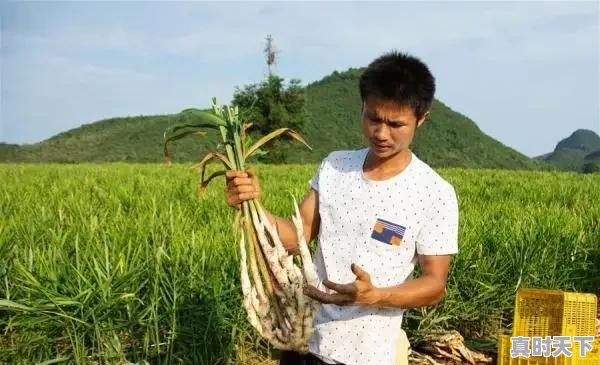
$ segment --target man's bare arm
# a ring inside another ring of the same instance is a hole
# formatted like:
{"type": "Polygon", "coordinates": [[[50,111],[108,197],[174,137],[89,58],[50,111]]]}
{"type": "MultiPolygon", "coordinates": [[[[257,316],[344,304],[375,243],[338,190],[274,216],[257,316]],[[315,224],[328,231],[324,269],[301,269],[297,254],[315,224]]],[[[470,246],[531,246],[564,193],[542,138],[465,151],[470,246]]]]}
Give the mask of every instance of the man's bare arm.
{"type": "Polygon", "coordinates": [[[322,283],[327,287],[335,292],[325,293],[312,286],[305,287],[305,294],[323,303],[343,305],[362,305],[376,307],[415,308],[434,305],[440,302],[444,295],[451,258],[449,255],[431,256],[420,255],[419,259],[422,270],[421,276],[396,286],[379,288],[372,285],[370,275],[357,265],[353,264],[350,268],[357,277],[354,282],[346,284],[333,283],[327,280],[322,283]]]}
{"type": "Polygon", "coordinates": [[[438,304],[442,299],[445,292],[449,268],[451,260],[451,256],[447,255],[432,256],[428,255],[420,255],[419,260],[422,271],[422,275],[399,285],[391,287],[377,288],[377,292],[376,299],[373,305],[383,307],[412,308],[416,308],[438,304]]]}
{"type": "MultiPolygon", "coordinates": [[[[320,225],[320,219],[318,203],[318,193],[312,188],[306,195],[303,200],[299,205],[299,211],[302,218],[304,238],[307,243],[313,240],[318,233],[320,225]]],[[[276,225],[281,240],[287,251],[294,254],[298,254],[298,242],[296,229],[291,219],[274,216],[270,212],[266,212],[267,215],[271,223],[276,225]]]]}
{"type": "MultiPolygon", "coordinates": [[[[260,198],[260,187],[258,179],[252,168],[245,171],[226,171],[227,182],[225,194],[227,203],[232,207],[240,209],[242,201],[260,198]]],[[[299,209],[303,224],[303,229],[304,237],[307,243],[314,239],[318,233],[320,224],[320,220],[318,202],[318,193],[312,188],[299,205],[299,209]]],[[[276,226],[283,245],[290,253],[298,254],[298,241],[295,227],[291,219],[279,217],[275,216],[266,210],[265,212],[270,222],[276,226]]]]}

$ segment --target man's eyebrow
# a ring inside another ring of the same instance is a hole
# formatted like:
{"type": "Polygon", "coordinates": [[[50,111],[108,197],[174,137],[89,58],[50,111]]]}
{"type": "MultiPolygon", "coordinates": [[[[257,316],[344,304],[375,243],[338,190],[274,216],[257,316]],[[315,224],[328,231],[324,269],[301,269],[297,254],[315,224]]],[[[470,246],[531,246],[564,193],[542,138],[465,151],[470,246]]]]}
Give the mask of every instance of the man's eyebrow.
{"type": "MultiPolygon", "coordinates": [[[[366,108],[365,107],[365,112],[369,118],[376,120],[383,120],[376,112],[370,109],[366,108]]],[[[408,124],[408,122],[402,119],[391,119],[389,120],[384,120],[388,123],[403,124],[408,124]]]]}
{"type": "MultiPolygon", "coordinates": [[[[367,111],[367,116],[368,114],[369,118],[376,120],[383,120],[382,118],[375,113],[371,111],[367,111]]],[[[406,122],[404,120],[400,119],[393,119],[389,120],[384,120],[388,123],[401,124],[406,124],[406,122]]]]}

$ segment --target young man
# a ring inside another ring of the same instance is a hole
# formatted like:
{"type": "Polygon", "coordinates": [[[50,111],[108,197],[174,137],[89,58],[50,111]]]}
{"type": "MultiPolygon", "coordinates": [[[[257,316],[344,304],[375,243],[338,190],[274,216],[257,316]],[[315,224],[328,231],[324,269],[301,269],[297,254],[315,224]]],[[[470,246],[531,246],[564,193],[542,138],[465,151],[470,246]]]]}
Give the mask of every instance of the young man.
{"type": "MultiPolygon", "coordinates": [[[[322,162],[317,172],[310,181],[311,189],[300,205],[307,243],[318,235],[318,245],[314,260],[322,285],[305,288],[305,294],[323,303],[316,317],[308,355],[284,352],[280,361],[282,365],[302,364],[393,365],[408,362],[401,326],[404,310],[438,304],[444,295],[452,255],[458,252],[458,206],[454,188],[410,151],[410,146],[415,132],[425,121],[429,115],[435,92],[435,81],[427,66],[412,56],[392,52],[379,57],[370,64],[360,79],[360,92],[362,100],[362,131],[369,147],[360,150],[331,152],[322,162]],[[410,278],[417,261],[423,274],[414,280],[410,278]]],[[[227,174],[226,198],[229,206],[238,207],[242,201],[259,197],[260,188],[256,177],[251,170],[246,172],[232,171],[227,174]]],[[[295,230],[290,220],[268,214],[269,218],[277,227],[284,246],[293,253],[297,246],[295,230]]]]}

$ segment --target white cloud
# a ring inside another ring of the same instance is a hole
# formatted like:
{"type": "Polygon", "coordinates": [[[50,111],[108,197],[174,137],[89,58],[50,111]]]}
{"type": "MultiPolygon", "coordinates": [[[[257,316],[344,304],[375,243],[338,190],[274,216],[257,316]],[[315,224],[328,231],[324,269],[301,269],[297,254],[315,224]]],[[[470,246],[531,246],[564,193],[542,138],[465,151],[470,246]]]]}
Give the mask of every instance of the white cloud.
{"type": "Polygon", "coordinates": [[[97,120],[118,116],[158,114],[171,113],[199,103],[195,96],[204,94],[202,89],[206,87],[222,100],[230,97],[220,82],[208,82],[202,85],[184,84],[171,80],[163,75],[158,76],[134,70],[83,63],[60,57],[50,56],[44,59],[35,57],[26,64],[14,65],[10,59],[6,68],[12,71],[7,77],[8,89],[3,98],[8,107],[4,109],[3,119],[9,122],[4,128],[6,133],[16,142],[31,142],[46,138],[55,133],[97,120]]]}
{"type": "MultiPolygon", "coordinates": [[[[561,67],[565,74],[552,76],[567,86],[560,96],[567,103],[577,104],[578,96],[569,95],[574,80],[599,74],[585,68],[590,64],[598,64],[598,11],[592,3],[553,2],[470,2],[320,3],[118,3],[54,5],[50,15],[32,15],[36,22],[26,23],[27,17],[22,15],[22,27],[14,26],[3,33],[2,63],[3,77],[3,122],[11,125],[4,133],[12,140],[31,141],[47,137],[52,133],[98,119],[117,115],[167,113],[192,105],[201,105],[214,94],[224,101],[228,101],[234,86],[252,82],[261,77],[263,64],[261,52],[265,35],[271,32],[281,53],[278,69],[307,81],[318,79],[336,69],[364,66],[376,56],[393,48],[414,53],[428,62],[436,74],[442,100],[471,116],[476,116],[482,127],[500,135],[496,127],[503,112],[485,100],[493,100],[508,105],[511,97],[527,98],[525,106],[517,104],[507,106],[506,115],[520,115],[528,108],[551,110],[558,97],[550,91],[548,75],[561,67]],[[36,133],[27,130],[25,126],[42,132],[36,133]],[[43,31],[35,27],[44,22],[43,31]],[[66,18],[64,11],[74,12],[66,18]]],[[[556,123],[555,133],[568,134],[574,126],[562,123],[549,112],[541,111],[545,122],[556,123]]],[[[588,98],[599,95],[587,79],[582,84],[588,98]]],[[[597,111],[581,115],[581,119],[598,118],[597,111]]],[[[518,139],[507,133],[502,135],[503,142],[518,139]]],[[[38,5],[29,3],[26,7],[31,15],[38,5]]],[[[537,125],[522,131],[532,134],[537,125]]],[[[531,146],[518,145],[523,151],[531,146]]],[[[537,146],[546,150],[552,146],[537,146]]]]}

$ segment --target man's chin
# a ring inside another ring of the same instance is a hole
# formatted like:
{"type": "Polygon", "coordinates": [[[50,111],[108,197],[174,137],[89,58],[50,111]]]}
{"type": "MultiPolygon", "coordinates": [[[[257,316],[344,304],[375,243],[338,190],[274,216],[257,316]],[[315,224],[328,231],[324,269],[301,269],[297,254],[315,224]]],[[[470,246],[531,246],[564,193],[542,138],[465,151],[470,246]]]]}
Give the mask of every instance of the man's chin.
{"type": "Polygon", "coordinates": [[[372,145],[371,148],[372,153],[379,158],[387,158],[392,156],[396,154],[398,152],[391,148],[380,148],[376,146],[372,145]]]}

